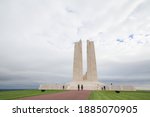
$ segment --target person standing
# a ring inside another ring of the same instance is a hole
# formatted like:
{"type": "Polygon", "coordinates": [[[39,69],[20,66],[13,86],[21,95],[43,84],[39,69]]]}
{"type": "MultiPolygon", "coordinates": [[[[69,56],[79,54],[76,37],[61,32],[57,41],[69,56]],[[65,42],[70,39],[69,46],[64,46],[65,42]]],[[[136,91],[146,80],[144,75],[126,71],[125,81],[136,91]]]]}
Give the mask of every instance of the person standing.
{"type": "Polygon", "coordinates": [[[83,85],[81,85],[81,90],[83,90],[83,85]]]}
{"type": "Polygon", "coordinates": [[[80,85],[78,83],[78,92],[80,89],[80,85]]]}
{"type": "Polygon", "coordinates": [[[105,85],[103,89],[106,90],[106,86],[105,85]]]}

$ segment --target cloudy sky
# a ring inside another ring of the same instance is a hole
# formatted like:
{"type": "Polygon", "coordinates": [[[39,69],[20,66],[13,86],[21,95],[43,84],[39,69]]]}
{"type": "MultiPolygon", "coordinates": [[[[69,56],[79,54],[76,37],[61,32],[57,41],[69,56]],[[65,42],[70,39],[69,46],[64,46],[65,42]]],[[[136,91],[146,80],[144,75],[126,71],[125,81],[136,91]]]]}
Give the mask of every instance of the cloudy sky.
{"type": "Polygon", "coordinates": [[[86,72],[86,40],[93,40],[95,44],[96,56],[97,61],[98,77],[100,81],[110,85],[111,81],[114,84],[130,84],[135,86],[138,88],[143,88],[150,89],[150,14],[149,16],[150,8],[150,0],[0,0],[0,88],[37,88],[39,84],[64,83],[71,81],[72,79],[73,56],[74,42],[81,40],[83,41],[84,63],[84,72],[86,72]]]}

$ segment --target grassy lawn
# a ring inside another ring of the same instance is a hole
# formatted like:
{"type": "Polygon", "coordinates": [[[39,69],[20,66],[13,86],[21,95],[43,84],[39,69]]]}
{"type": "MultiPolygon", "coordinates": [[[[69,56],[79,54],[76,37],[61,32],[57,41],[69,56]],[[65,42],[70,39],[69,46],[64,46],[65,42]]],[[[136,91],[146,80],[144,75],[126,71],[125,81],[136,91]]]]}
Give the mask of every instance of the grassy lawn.
{"type": "Polygon", "coordinates": [[[41,90],[15,90],[13,91],[0,91],[0,100],[7,100],[20,98],[25,97],[33,96],[37,95],[48,94],[61,92],[64,90],[47,90],[44,92],[39,91],[41,90]]]}
{"type": "Polygon", "coordinates": [[[150,91],[122,91],[119,93],[114,92],[116,91],[92,91],[92,92],[89,98],[91,100],[150,100],[150,91]]]}

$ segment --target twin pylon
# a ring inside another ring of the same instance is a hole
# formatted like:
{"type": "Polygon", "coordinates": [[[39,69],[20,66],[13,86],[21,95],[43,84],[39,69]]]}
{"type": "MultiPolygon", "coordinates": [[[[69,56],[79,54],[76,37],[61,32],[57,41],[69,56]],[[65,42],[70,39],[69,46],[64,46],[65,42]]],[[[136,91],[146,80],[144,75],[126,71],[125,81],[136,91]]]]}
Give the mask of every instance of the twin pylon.
{"type": "Polygon", "coordinates": [[[101,90],[101,88],[103,85],[103,83],[99,82],[97,76],[96,59],[95,55],[94,42],[88,40],[87,43],[87,71],[84,75],[83,71],[83,67],[82,52],[82,41],[80,40],[79,42],[75,42],[74,49],[74,53],[73,70],[73,81],[67,83],[63,85],[61,83],[60,85],[56,84],[42,85],[41,84],[39,89],[63,89],[61,88],[68,90],[77,90],[81,88],[83,90],[101,90]]]}
{"type": "Polygon", "coordinates": [[[41,90],[52,89],[61,89],[72,90],[76,90],[81,89],[79,88],[86,90],[114,90],[121,91],[119,90],[130,91],[134,91],[136,90],[135,87],[131,86],[126,86],[120,85],[122,86],[112,85],[107,85],[98,81],[97,75],[96,60],[95,54],[94,43],[95,42],[87,40],[87,71],[83,76],[83,69],[82,52],[82,41],[80,40],[79,42],[75,42],[74,50],[74,54],[73,71],[73,81],[65,84],[56,84],[40,85],[39,89],[41,90]]]}
{"type": "Polygon", "coordinates": [[[75,42],[74,51],[74,55],[73,70],[73,81],[96,81],[98,80],[97,77],[96,59],[95,55],[94,42],[92,41],[87,40],[87,71],[83,76],[83,67],[82,52],[82,41],[80,40],[79,42],[75,42]]]}

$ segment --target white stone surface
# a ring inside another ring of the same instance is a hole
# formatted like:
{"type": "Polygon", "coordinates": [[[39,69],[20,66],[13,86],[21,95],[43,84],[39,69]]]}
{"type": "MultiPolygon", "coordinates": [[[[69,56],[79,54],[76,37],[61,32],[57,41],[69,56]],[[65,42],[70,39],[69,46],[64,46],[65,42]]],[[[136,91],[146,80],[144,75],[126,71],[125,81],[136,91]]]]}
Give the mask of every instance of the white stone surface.
{"type": "Polygon", "coordinates": [[[75,42],[74,51],[74,55],[73,70],[73,81],[82,81],[83,79],[82,80],[83,75],[83,71],[82,58],[82,44],[81,39],[79,42],[75,42]]]}
{"type": "Polygon", "coordinates": [[[81,85],[83,85],[83,89],[86,90],[101,90],[102,86],[103,86],[105,85],[99,82],[87,81],[79,81],[77,82],[71,82],[67,84],[66,85],[66,89],[69,90],[78,90],[78,86],[79,84],[81,88],[81,85]]]}
{"type": "Polygon", "coordinates": [[[88,39],[87,44],[87,80],[90,81],[97,81],[97,74],[96,61],[95,50],[94,46],[94,42],[93,41],[89,41],[88,39]]]}
{"type": "Polygon", "coordinates": [[[114,85],[112,86],[107,86],[108,88],[108,90],[113,90],[116,91],[114,90],[121,91],[136,91],[135,87],[130,85],[114,85]]]}
{"type": "Polygon", "coordinates": [[[41,84],[39,88],[40,90],[45,89],[45,90],[52,89],[58,89],[62,90],[64,88],[62,87],[66,85],[60,84],[43,84],[42,86],[41,84]]]}

